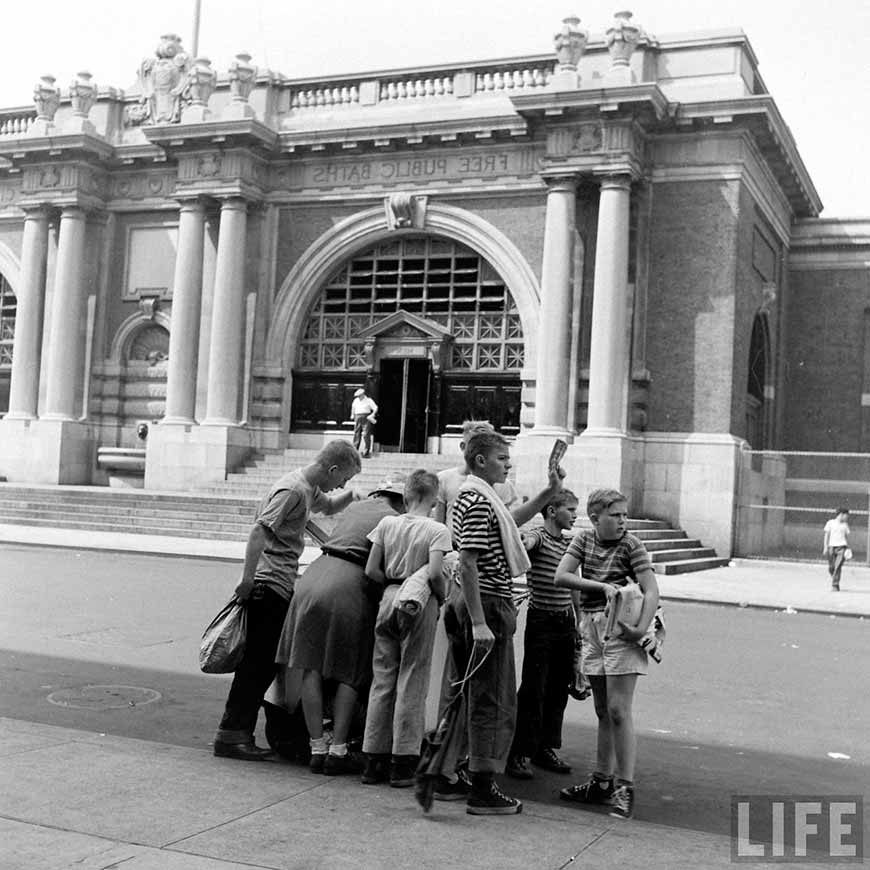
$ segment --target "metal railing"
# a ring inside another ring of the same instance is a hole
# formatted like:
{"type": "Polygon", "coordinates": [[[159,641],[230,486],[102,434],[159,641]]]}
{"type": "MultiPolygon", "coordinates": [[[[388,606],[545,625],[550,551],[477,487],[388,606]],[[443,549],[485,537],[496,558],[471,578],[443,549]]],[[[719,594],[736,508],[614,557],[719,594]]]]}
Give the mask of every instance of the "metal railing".
{"type": "Polygon", "coordinates": [[[849,509],[850,545],[856,559],[870,564],[870,454],[803,451],[745,451],[738,490],[734,551],[739,556],[822,560],[824,523],[840,508],[849,509]]]}

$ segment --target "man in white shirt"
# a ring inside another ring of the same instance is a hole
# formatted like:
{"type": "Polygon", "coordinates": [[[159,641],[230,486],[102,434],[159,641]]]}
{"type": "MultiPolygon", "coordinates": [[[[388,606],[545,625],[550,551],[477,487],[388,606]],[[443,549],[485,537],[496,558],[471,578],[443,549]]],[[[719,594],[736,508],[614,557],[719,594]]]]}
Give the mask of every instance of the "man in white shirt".
{"type": "Polygon", "coordinates": [[[842,567],[845,560],[848,546],[848,537],[849,533],[848,518],[849,513],[848,509],[840,507],[837,511],[837,516],[827,521],[824,528],[823,555],[828,556],[828,565],[832,586],[832,591],[839,591],[842,567]]]}
{"type": "Polygon", "coordinates": [[[351,418],[354,423],[353,445],[358,451],[362,442],[363,448],[362,457],[369,458],[371,454],[373,438],[373,428],[375,423],[378,407],[374,400],[367,396],[364,388],[360,388],[355,391],[351,409],[351,418]]]}

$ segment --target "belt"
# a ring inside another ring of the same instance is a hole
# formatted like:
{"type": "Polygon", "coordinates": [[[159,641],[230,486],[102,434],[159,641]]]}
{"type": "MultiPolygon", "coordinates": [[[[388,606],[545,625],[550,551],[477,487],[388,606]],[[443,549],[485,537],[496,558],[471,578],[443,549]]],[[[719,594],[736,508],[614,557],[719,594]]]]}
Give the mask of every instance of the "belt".
{"type": "Polygon", "coordinates": [[[335,550],[325,547],[321,548],[323,554],[335,558],[351,563],[361,568],[365,568],[367,559],[342,551],[335,550]]]}

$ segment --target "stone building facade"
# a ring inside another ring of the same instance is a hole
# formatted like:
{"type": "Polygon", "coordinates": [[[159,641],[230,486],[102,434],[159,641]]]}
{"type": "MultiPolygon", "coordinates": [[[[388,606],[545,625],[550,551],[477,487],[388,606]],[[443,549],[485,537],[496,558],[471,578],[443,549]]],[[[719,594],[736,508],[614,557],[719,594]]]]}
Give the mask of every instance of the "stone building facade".
{"type": "Polygon", "coordinates": [[[188,490],[222,478],[252,450],[317,445],[343,431],[353,390],[364,384],[383,407],[377,437],[384,450],[444,452],[465,417],[486,417],[515,440],[519,484],[538,478],[554,436],[571,442],[565,462],[575,490],[614,484],[630,495],[632,513],[671,520],[729,553],[742,448],[863,449],[870,443],[866,223],[819,220],[821,204],[789,130],[761,79],[750,43],[741,31],[655,38],[622,13],[595,39],[573,17],[564,20],[549,55],[300,81],[260,69],[242,53],[220,75],[205,58],[189,58],[177,36],[167,35],[140,69],[137,93],[97,87],[86,72],[63,90],[47,75],[35,88],[35,109],[0,110],[0,406],[0,475],[13,482],[105,483],[99,449],[137,446],[137,426],[146,421],[145,487],[188,490]]]}

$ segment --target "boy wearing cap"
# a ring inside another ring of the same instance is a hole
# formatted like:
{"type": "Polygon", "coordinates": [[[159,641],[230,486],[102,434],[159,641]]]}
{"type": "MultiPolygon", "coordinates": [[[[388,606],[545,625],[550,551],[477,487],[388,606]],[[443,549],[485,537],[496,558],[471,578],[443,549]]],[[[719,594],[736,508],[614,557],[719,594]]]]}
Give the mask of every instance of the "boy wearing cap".
{"type": "Polygon", "coordinates": [[[365,458],[369,458],[371,454],[373,435],[373,427],[376,422],[378,407],[374,400],[368,397],[364,388],[360,388],[355,391],[351,409],[351,418],[354,423],[353,445],[358,451],[362,442],[364,451],[361,455],[365,458]]]}

